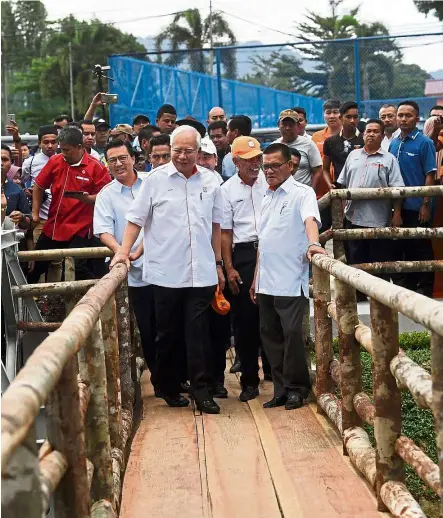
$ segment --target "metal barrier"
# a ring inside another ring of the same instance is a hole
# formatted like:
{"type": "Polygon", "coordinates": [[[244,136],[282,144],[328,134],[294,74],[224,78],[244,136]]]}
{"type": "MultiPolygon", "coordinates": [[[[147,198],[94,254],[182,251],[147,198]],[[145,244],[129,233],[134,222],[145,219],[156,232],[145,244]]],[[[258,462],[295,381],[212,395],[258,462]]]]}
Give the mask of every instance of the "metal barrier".
{"type": "Polygon", "coordinates": [[[443,458],[440,453],[439,467],[410,439],[400,434],[402,421],[400,390],[409,390],[419,407],[433,409],[439,451],[443,449],[443,303],[415,293],[373,276],[362,269],[375,272],[408,271],[443,271],[443,260],[368,264],[351,267],[337,260],[343,256],[343,240],[385,237],[400,238],[428,238],[430,229],[435,237],[443,238],[443,228],[425,229],[368,229],[362,232],[342,229],[342,200],[354,199],[395,198],[443,195],[443,187],[421,187],[417,188],[365,189],[333,190],[320,201],[323,206],[332,205],[333,228],[325,238],[334,240],[334,254],[336,259],[315,255],[313,259],[313,284],[316,372],[315,392],[319,411],[324,412],[335,425],[343,438],[343,450],[376,491],[379,512],[388,510],[396,517],[425,517],[424,513],[404,484],[404,463],[409,464],[432,490],[441,496],[443,458]],[[398,311],[431,331],[432,375],[410,359],[398,348],[398,311]],[[362,377],[360,355],[360,345],[371,354],[373,361],[373,402],[368,394],[362,392],[362,377]],[[370,328],[359,321],[356,298],[356,289],[370,297],[370,328]],[[337,324],[340,360],[334,359],[332,344],[332,320],[337,324]],[[375,448],[372,447],[368,435],[362,426],[363,422],[374,427],[375,448]],[[335,278],[335,301],[331,300],[330,275],[335,278]],[[334,395],[334,384],[341,395],[341,400],[334,395]]]}
{"type": "MultiPolygon", "coordinates": [[[[121,491],[121,474],[124,469],[126,447],[132,430],[135,387],[140,373],[134,353],[126,282],[127,268],[123,265],[118,265],[99,281],[78,281],[13,287],[13,298],[24,298],[37,294],[63,293],[68,296],[66,304],[69,314],[63,322],[54,324],[46,330],[54,331],[38,347],[4,393],[2,400],[2,511],[11,516],[41,517],[47,512],[52,498],[55,516],[117,517],[121,491]],[[42,404],[46,407],[47,439],[37,452],[35,440],[34,424],[42,404]],[[79,294],[87,291],[86,295],[77,302],[79,294]]],[[[42,252],[37,260],[44,260],[54,256],[82,255],[76,250],[42,252]]],[[[18,325],[30,332],[34,330],[31,322],[23,322],[18,325]]],[[[38,331],[47,324],[38,322],[34,326],[38,331]]],[[[91,250],[83,250],[83,257],[89,257],[91,250]]],[[[110,255],[108,249],[100,250],[102,254],[110,255]]]]}

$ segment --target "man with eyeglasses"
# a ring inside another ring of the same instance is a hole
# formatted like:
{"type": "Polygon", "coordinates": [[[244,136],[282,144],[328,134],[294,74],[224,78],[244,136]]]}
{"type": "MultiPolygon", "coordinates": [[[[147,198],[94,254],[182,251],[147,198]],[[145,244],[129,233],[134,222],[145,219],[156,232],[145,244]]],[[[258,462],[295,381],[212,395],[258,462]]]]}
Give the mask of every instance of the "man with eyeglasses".
{"type": "Polygon", "coordinates": [[[327,254],[319,242],[319,229],[321,225],[315,193],[311,187],[296,181],[292,175],[293,167],[289,147],[281,143],[273,143],[265,149],[263,155],[263,167],[268,187],[263,200],[260,219],[258,256],[256,272],[250,291],[251,300],[259,305],[261,339],[271,367],[274,390],[274,397],[262,406],[269,408],[285,405],[286,410],[296,409],[302,406],[310,391],[311,385],[304,349],[303,328],[303,317],[309,306],[309,261],[314,254],[327,254]]]}
{"type": "Polygon", "coordinates": [[[379,118],[384,124],[384,137],[382,141],[381,146],[384,151],[389,151],[389,146],[391,142],[394,138],[398,137],[400,133],[397,123],[397,113],[396,106],[392,104],[384,104],[380,109],[379,114],[379,118]]]}
{"type": "Polygon", "coordinates": [[[130,267],[130,252],[142,228],[144,232],[143,280],[153,286],[157,331],[156,381],[157,393],[170,407],[186,407],[190,401],[181,395],[179,366],[174,360],[180,353],[183,320],[191,391],[198,409],[207,413],[219,413],[220,409],[209,392],[212,385],[210,366],[211,356],[207,310],[215,292],[217,284],[224,289],[224,277],[222,272],[220,223],[223,217],[223,204],[220,186],[214,175],[196,165],[201,139],[199,133],[192,127],[184,125],[175,129],[171,136],[172,161],[155,169],[143,182],[139,194],[133,202],[126,216],[128,222],[120,246],[111,263],[111,267],[121,262],[130,267]]]}
{"type": "MultiPolygon", "coordinates": [[[[105,155],[111,174],[115,178],[98,193],[95,202],[93,223],[94,235],[98,237],[104,246],[117,253],[122,242],[126,223],[126,214],[133,200],[138,196],[142,184],[142,180],[135,170],[134,151],[131,144],[117,139],[110,142],[105,148],[105,155]]],[[[156,384],[155,377],[155,317],[153,287],[143,280],[142,236],[140,233],[131,249],[131,267],[128,274],[128,293],[139,328],[142,348],[146,363],[151,373],[151,381],[155,389],[156,384]]]]}
{"type": "Polygon", "coordinates": [[[150,150],[149,159],[152,169],[152,170],[163,165],[168,163],[171,159],[171,155],[170,136],[167,134],[161,134],[151,138],[150,141],[150,150]]]}
{"type": "MultiPolygon", "coordinates": [[[[233,141],[231,153],[238,172],[221,187],[224,197],[224,217],[222,227],[222,251],[228,282],[232,296],[232,304],[236,320],[236,353],[241,357],[241,376],[240,381],[242,389],[239,399],[243,402],[256,398],[259,394],[258,356],[261,345],[259,329],[259,316],[257,306],[252,303],[249,296],[249,289],[252,283],[256,265],[261,205],[267,186],[264,175],[261,170],[262,154],[259,143],[254,137],[240,136],[233,141]]],[[[265,375],[269,375],[269,365],[264,354],[262,358],[265,375]]]]}
{"type": "Polygon", "coordinates": [[[331,164],[333,165],[335,178],[338,178],[350,152],[356,149],[362,148],[364,144],[363,138],[358,129],[359,116],[358,105],[354,102],[345,102],[340,107],[340,118],[342,127],[339,133],[326,139],[323,148],[323,177],[329,189],[334,187],[333,179],[330,172],[331,164]]]}
{"type": "Polygon", "coordinates": [[[316,145],[311,139],[298,134],[299,118],[297,112],[291,109],[281,111],[279,115],[278,126],[282,137],[278,139],[274,143],[282,143],[299,151],[301,155],[301,161],[294,177],[296,181],[311,186],[315,189],[321,177],[322,169],[322,162],[320,154],[316,145]]]}

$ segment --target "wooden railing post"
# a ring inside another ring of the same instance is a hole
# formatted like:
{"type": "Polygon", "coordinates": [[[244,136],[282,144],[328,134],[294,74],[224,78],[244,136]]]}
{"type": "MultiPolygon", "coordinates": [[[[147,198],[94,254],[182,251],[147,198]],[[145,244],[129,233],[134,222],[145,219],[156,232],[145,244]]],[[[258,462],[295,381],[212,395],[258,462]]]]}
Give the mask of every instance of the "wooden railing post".
{"type": "MultiPolygon", "coordinates": [[[[331,198],[331,207],[332,229],[334,230],[343,229],[343,212],[342,201],[337,198],[331,198]]],[[[333,238],[333,248],[334,258],[345,262],[345,250],[343,241],[340,241],[333,238]]]]}
{"type": "MultiPolygon", "coordinates": [[[[330,277],[329,273],[313,265],[313,289],[314,311],[315,337],[316,373],[316,394],[317,400],[323,393],[330,393],[332,390],[332,381],[329,371],[330,363],[333,359],[332,338],[332,321],[328,315],[328,304],[331,298],[330,285],[330,277]]],[[[323,414],[323,411],[317,402],[317,410],[323,414]]]]}
{"type": "Polygon", "coordinates": [[[113,477],[111,455],[111,446],[109,432],[109,416],[107,396],[107,381],[103,339],[100,320],[94,326],[85,344],[84,351],[84,362],[80,362],[80,374],[83,379],[88,379],[90,384],[91,396],[86,415],[86,444],[87,456],[94,466],[94,473],[92,482],[91,493],[94,502],[103,499],[113,502],[113,477]]]}
{"type": "Polygon", "coordinates": [[[395,379],[390,370],[391,360],[399,353],[398,336],[398,313],[390,308],[371,298],[370,311],[373,357],[373,393],[375,410],[374,431],[376,446],[376,491],[379,511],[386,511],[387,509],[380,496],[380,491],[384,483],[388,481],[397,481],[402,482],[404,478],[404,468],[403,461],[395,451],[395,444],[401,433],[402,416],[401,411],[401,394],[395,379]]]}
{"type": "MultiPolygon", "coordinates": [[[[336,279],[335,284],[335,297],[338,328],[338,334],[340,353],[340,371],[342,402],[342,414],[343,432],[350,427],[361,425],[361,420],[354,407],[353,400],[355,395],[361,391],[361,373],[360,346],[355,337],[355,329],[358,324],[358,318],[356,298],[356,290],[352,287],[344,282],[336,279]]],[[[346,449],[344,444],[344,453],[347,454],[346,449]]]]}
{"type": "Polygon", "coordinates": [[[63,370],[59,383],[51,394],[46,405],[48,439],[53,449],[58,451],[64,455],[68,463],[68,469],[56,490],[54,496],[55,515],[60,518],[77,517],[85,518],[90,516],[90,495],[87,477],[85,443],[85,434],[84,421],[80,406],[78,379],[78,369],[77,356],[73,356],[68,362],[63,370]]]}
{"type": "MultiPolygon", "coordinates": [[[[443,337],[434,332],[433,332],[431,336],[432,373],[432,404],[434,416],[436,433],[436,438],[438,453],[440,473],[440,488],[443,490],[443,337]]],[[[443,517],[443,491],[442,493],[440,512],[440,516],[443,517]]]]}

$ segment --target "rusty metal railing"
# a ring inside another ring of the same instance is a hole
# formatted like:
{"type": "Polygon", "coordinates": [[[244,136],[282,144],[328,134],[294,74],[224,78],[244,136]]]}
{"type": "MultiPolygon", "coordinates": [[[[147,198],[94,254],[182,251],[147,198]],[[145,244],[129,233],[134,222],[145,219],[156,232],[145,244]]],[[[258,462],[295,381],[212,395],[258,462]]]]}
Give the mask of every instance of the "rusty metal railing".
{"type": "Polygon", "coordinates": [[[437,434],[437,445],[441,452],[443,447],[443,303],[394,285],[329,257],[316,255],[313,259],[313,285],[316,363],[316,393],[318,408],[328,416],[342,435],[344,452],[375,489],[380,512],[388,510],[396,517],[426,517],[404,484],[404,462],[408,463],[431,489],[441,496],[441,477],[443,462],[440,454],[440,468],[415,445],[412,440],[401,435],[402,418],[400,393],[401,389],[409,390],[419,406],[433,410],[437,434]],[[431,331],[432,357],[432,376],[406,356],[398,347],[398,311],[431,331]],[[373,400],[362,391],[360,345],[373,356],[373,400]],[[357,312],[356,289],[370,297],[370,327],[360,323],[357,312]],[[332,345],[332,319],[337,323],[340,359],[334,359],[332,345]],[[374,426],[375,448],[371,446],[368,436],[362,426],[363,421],[374,426]],[[330,274],[335,278],[335,301],[331,301],[330,274]],[[341,400],[332,393],[335,383],[341,394],[341,400]]]}
{"type": "MultiPolygon", "coordinates": [[[[121,474],[124,469],[126,447],[132,430],[134,401],[137,366],[133,348],[126,280],[127,270],[124,265],[118,265],[101,280],[22,286],[13,288],[13,297],[26,297],[44,294],[61,293],[71,298],[67,304],[70,311],[62,323],[52,323],[47,330],[53,332],[40,344],[5,392],[2,399],[2,510],[10,516],[40,517],[46,513],[52,498],[55,516],[113,517],[118,515],[121,489],[121,474]],[[46,411],[47,438],[38,451],[35,440],[34,424],[42,404],[46,411]],[[87,290],[86,294],[77,302],[79,295],[87,290]]],[[[45,251],[39,253],[40,257],[25,257],[20,260],[47,260],[51,254],[58,257],[90,257],[89,249],[78,251],[70,249],[61,251],[45,251]]],[[[93,252],[93,257],[110,255],[108,250],[99,249],[93,252]]],[[[22,321],[19,326],[31,332],[34,323],[22,321]]],[[[47,323],[37,323],[34,327],[38,328],[47,323]]]]}

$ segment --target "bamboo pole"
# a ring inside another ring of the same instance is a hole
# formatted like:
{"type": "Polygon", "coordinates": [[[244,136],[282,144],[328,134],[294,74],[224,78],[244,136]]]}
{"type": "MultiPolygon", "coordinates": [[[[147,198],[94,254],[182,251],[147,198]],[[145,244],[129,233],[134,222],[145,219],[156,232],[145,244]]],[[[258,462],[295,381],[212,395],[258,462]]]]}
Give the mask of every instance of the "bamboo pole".
{"type": "MultiPolygon", "coordinates": [[[[335,290],[336,288],[336,309],[338,325],[338,337],[340,349],[340,361],[341,369],[340,373],[342,402],[342,411],[343,431],[350,427],[359,426],[361,421],[354,408],[353,401],[354,396],[361,391],[361,374],[360,347],[355,338],[355,328],[358,323],[357,307],[355,289],[341,281],[336,281],[335,290]]],[[[345,448],[343,453],[347,454],[345,448]]]]}
{"type": "Polygon", "coordinates": [[[394,518],[426,518],[425,514],[418,503],[409,492],[403,483],[396,481],[388,481],[381,487],[380,495],[387,508],[392,514],[394,518]]]}
{"type": "MultiPolygon", "coordinates": [[[[436,433],[436,439],[439,457],[440,479],[440,492],[443,496],[443,337],[435,333],[432,333],[431,338],[432,372],[432,408],[434,416],[436,433]]],[[[440,516],[443,517],[443,498],[441,501],[440,516]]]]}
{"type": "Polygon", "coordinates": [[[120,505],[120,499],[122,487],[121,486],[121,473],[123,472],[124,464],[124,456],[122,450],[117,448],[112,448],[111,456],[112,462],[113,488],[113,498],[114,496],[113,505],[114,509],[119,509],[120,505]]]}
{"type": "Polygon", "coordinates": [[[343,434],[342,417],[342,411],[341,402],[333,394],[329,393],[324,393],[317,398],[319,404],[321,408],[324,412],[334,424],[341,435],[343,434]]]}
{"type": "Polygon", "coordinates": [[[92,482],[91,493],[93,501],[104,499],[113,502],[113,481],[111,455],[111,446],[109,432],[109,417],[107,397],[107,379],[104,352],[104,346],[100,320],[94,326],[86,342],[84,349],[86,365],[81,364],[81,377],[85,376],[84,371],[86,367],[91,391],[91,396],[86,415],[86,447],[87,457],[94,466],[94,474],[92,482]]]}
{"type": "Polygon", "coordinates": [[[50,500],[60,482],[67,470],[68,466],[66,457],[58,451],[53,451],[45,457],[39,464],[41,488],[43,503],[43,509],[48,512],[50,505],[50,500]]]}
{"type": "Polygon", "coordinates": [[[318,201],[318,205],[319,211],[320,211],[330,206],[331,202],[331,195],[329,191],[328,193],[324,194],[318,201]]]}
{"type": "Polygon", "coordinates": [[[331,200],[337,199],[344,200],[396,199],[403,198],[411,198],[427,196],[443,196],[443,186],[419,186],[415,187],[400,187],[378,188],[363,188],[341,189],[335,189],[330,191],[331,200]]]}
{"type": "Polygon", "coordinates": [[[117,518],[117,515],[112,505],[109,501],[105,500],[101,500],[94,503],[92,507],[91,514],[91,518],[117,518]]]}
{"type": "Polygon", "coordinates": [[[85,419],[89,402],[90,401],[91,393],[89,382],[87,383],[79,378],[77,381],[78,385],[79,397],[79,402],[80,414],[83,424],[85,421],[85,419]]]}
{"type": "Polygon", "coordinates": [[[339,360],[335,359],[333,359],[330,363],[329,367],[329,371],[332,379],[336,385],[339,390],[340,391],[341,391],[341,387],[340,372],[341,369],[339,360]]]}
{"type": "Polygon", "coordinates": [[[380,495],[381,488],[386,481],[397,481],[402,482],[404,478],[404,463],[395,450],[395,444],[401,433],[402,418],[401,409],[401,393],[389,368],[391,361],[399,352],[398,337],[398,313],[375,300],[371,298],[370,305],[370,313],[373,355],[373,393],[375,410],[374,427],[374,435],[376,443],[376,491],[379,511],[387,511],[385,505],[380,495]]]}
{"type": "Polygon", "coordinates": [[[333,231],[332,229],[328,229],[320,234],[319,237],[319,241],[323,246],[329,241],[333,238],[333,231]]]}
{"type": "Polygon", "coordinates": [[[365,477],[371,485],[373,487],[375,487],[376,471],[375,451],[370,444],[369,438],[365,430],[360,427],[351,427],[344,431],[343,436],[344,442],[351,461],[365,477]]]}
{"type": "Polygon", "coordinates": [[[84,421],[81,416],[78,377],[78,370],[77,357],[73,356],[67,363],[57,386],[51,394],[46,405],[47,425],[48,436],[51,446],[66,458],[69,468],[55,492],[54,497],[54,510],[57,517],[69,516],[90,517],[90,499],[87,481],[85,446],[85,436],[84,421]]]}
{"type": "Polygon", "coordinates": [[[94,471],[94,467],[92,463],[89,459],[86,459],[87,471],[87,476],[89,491],[91,488],[94,471]]]}
{"type": "Polygon", "coordinates": [[[411,466],[412,466],[418,475],[427,485],[429,487],[440,496],[441,495],[440,486],[440,473],[439,468],[412,440],[404,436],[400,436],[395,443],[395,448],[398,455],[411,466]]]}
{"type": "Polygon", "coordinates": [[[360,321],[359,322],[355,329],[355,336],[357,340],[364,349],[372,356],[373,353],[371,329],[360,321]]]}
{"type": "Polygon", "coordinates": [[[333,241],[333,250],[334,258],[338,260],[345,260],[345,251],[344,244],[340,240],[334,239],[335,232],[336,232],[343,228],[343,209],[341,200],[331,198],[331,213],[332,219],[333,241]]]}
{"type": "Polygon", "coordinates": [[[57,294],[66,296],[70,296],[77,293],[84,293],[97,284],[98,280],[87,280],[77,281],[74,280],[70,281],[58,282],[50,283],[30,284],[19,286],[12,286],[12,293],[15,298],[33,296],[52,295],[57,294]]]}
{"type": "Polygon", "coordinates": [[[432,272],[443,271],[443,260],[431,260],[429,261],[404,261],[384,262],[364,263],[351,265],[355,268],[362,270],[372,274],[393,273],[422,272],[432,272]]]}
{"type": "Polygon", "coordinates": [[[408,389],[419,407],[424,408],[432,408],[432,376],[423,368],[408,357],[404,352],[400,351],[399,354],[394,357],[390,363],[390,371],[395,378],[400,389],[408,389]]]}
{"type": "Polygon", "coordinates": [[[66,318],[59,330],[49,335],[35,351],[2,396],[2,430],[1,434],[2,462],[2,470],[4,469],[12,452],[24,440],[35,420],[41,407],[59,380],[63,369],[67,362],[84,344],[106,301],[126,276],[127,270],[124,265],[117,265],[113,270],[99,281],[82,299],[79,303],[66,318]]]}
{"type": "MultiPolygon", "coordinates": [[[[330,301],[330,281],[329,274],[313,265],[313,282],[314,304],[315,345],[316,365],[316,391],[317,399],[321,394],[332,392],[332,387],[331,378],[329,372],[329,365],[333,358],[332,341],[332,323],[328,316],[328,304],[330,301]]],[[[319,403],[317,403],[317,410],[321,409],[319,403]]]]}
{"type": "Polygon", "coordinates": [[[115,297],[112,295],[105,305],[101,313],[101,321],[104,349],[106,367],[107,387],[107,395],[109,414],[109,429],[111,446],[122,450],[122,440],[121,429],[122,425],[121,402],[120,374],[119,355],[119,349],[117,329],[117,322],[115,297]]]}
{"type": "Polygon", "coordinates": [[[120,375],[121,391],[122,417],[122,449],[124,449],[132,430],[133,414],[133,406],[135,397],[134,378],[132,376],[132,362],[133,358],[131,334],[130,320],[129,301],[126,282],[122,284],[115,294],[117,314],[117,326],[119,349],[120,375]]]}
{"type": "Polygon", "coordinates": [[[372,426],[374,426],[375,412],[375,407],[372,403],[368,395],[364,392],[359,392],[361,393],[356,394],[354,398],[354,406],[358,414],[363,421],[372,426]]]}
{"type": "Polygon", "coordinates": [[[74,248],[62,249],[44,250],[22,251],[17,253],[18,260],[21,262],[36,261],[51,261],[61,259],[68,257],[79,258],[100,258],[113,256],[113,252],[106,247],[86,247],[84,248],[74,248]]]}
{"type": "Polygon", "coordinates": [[[62,322],[36,322],[18,321],[16,325],[17,329],[22,331],[35,332],[51,332],[55,331],[60,328],[62,322]]]}
{"type": "Polygon", "coordinates": [[[375,299],[387,306],[397,310],[412,320],[437,333],[443,336],[443,303],[405,289],[373,276],[365,272],[353,268],[325,255],[318,254],[313,256],[312,263],[327,271],[336,278],[352,286],[370,297],[375,299]]]}
{"type": "Polygon", "coordinates": [[[413,228],[387,227],[385,228],[343,229],[333,229],[333,240],[336,241],[356,240],[371,239],[424,239],[443,238],[443,227],[428,228],[421,227],[413,228]]]}

